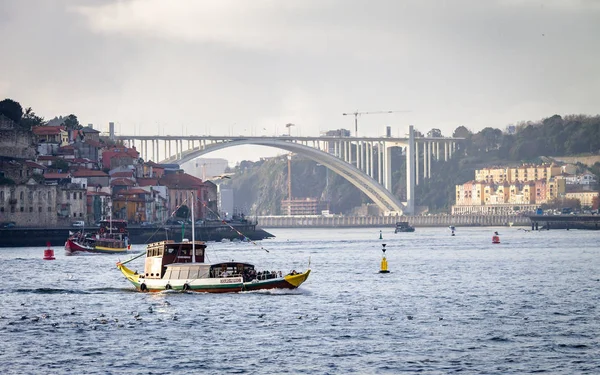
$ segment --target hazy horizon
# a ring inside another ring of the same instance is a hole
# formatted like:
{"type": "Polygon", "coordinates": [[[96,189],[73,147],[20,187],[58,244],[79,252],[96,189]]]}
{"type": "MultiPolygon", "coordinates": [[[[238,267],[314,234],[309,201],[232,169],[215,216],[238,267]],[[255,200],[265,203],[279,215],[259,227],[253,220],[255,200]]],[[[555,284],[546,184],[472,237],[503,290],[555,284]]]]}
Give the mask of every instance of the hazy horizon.
{"type": "MultiPolygon", "coordinates": [[[[97,130],[106,131],[111,120],[120,134],[273,135],[286,133],[285,124],[294,122],[293,135],[317,135],[326,130],[345,128],[354,132],[354,118],[341,113],[377,111],[407,111],[396,113],[359,116],[359,135],[383,135],[388,124],[394,135],[404,134],[410,123],[424,133],[435,127],[448,136],[461,124],[476,132],[485,127],[501,128],[523,121],[535,121],[557,114],[598,114],[600,50],[596,46],[600,28],[600,1],[463,0],[454,2],[352,1],[333,0],[280,2],[268,0],[245,1],[179,1],[173,4],[158,0],[94,0],[18,1],[0,0],[0,32],[5,52],[0,64],[0,97],[14,99],[47,119],[61,115],[76,114],[82,124],[92,123],[97,130]]],[[[241,155],[250,160],[279,153],[248,147],[242,151],[214,153],[209,157],[228,157],[241,155]]]]}

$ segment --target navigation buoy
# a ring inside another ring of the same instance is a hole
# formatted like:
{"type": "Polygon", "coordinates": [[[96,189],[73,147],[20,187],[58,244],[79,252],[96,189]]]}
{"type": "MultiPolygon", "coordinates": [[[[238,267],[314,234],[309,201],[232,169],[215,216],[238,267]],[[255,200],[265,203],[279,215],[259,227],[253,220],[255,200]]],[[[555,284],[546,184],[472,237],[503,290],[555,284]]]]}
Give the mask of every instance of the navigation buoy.
{"type": "Polygon", "coordinates": [[[54,250],[49,247],[51,246],[50,242],[47,242],[47,246],[48,248],[44,250],[44,255],[43,259],[46,260],[55,260],[54,254],[54,250]]]}
{"type": "Polygon", "coordinates": [[[382,250],[383,254],[381,264],[381,268],[379,272],[380,273],[387,273],[391,272],[388,270],[387,260],[385,256],[386,249],[385,248],[386,244],[382,244],[382,250]]]}
{"type": "Polygon", "coordinates": [[[380,229],[379,239],[381,240],[382,238],[382,232],[380,229]]]}
{"type": "Polygon", "coordinates": [[[451,236],[455,236],[455,228],[454,226],[450,226],[449,228],[451,231],[451,236]]]}
{"type": "Polygon", "coordinates": [[[492,237],[492,243],[495,244],[500,244],[500,238],[498,232],[496,231],[492,237]]]}

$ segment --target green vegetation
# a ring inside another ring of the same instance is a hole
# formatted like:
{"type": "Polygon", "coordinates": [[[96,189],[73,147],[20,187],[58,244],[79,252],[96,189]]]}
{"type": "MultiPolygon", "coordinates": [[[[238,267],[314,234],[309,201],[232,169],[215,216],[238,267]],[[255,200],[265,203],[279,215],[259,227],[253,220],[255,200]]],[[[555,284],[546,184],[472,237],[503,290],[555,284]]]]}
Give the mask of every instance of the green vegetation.
{"type": "MultiPolygon", "coordinates": [[[[600,150],[600,116],[571,115],[563,117],[555,115],[541,121],[516,123],[514,135],[488,126],[475,134],[464,126],[457,127],[451,136],[465,138],[448,162],[432,160],[432,179],[421,179],[416,189],[416,206],[428,206],[431,212],[447,212],[454,202],[455,186],[474,179],[476,169],[497,165],[516,165],[526,162],[542,162],[544,156],[568,156],[584,154],[597,154],[600,150]]],[[[245,212],[261,215],[280,214],[280,201],[287,198],[287,160],[283,157],[266,160],[255,163],[244,161],[235,168],[236,176],[231,182],[236,201],[245,212]]],[[[331,211],[335,213],[349,213],[355,207],[371,201],[364,194],[344,179],[333,172],[326,173],[323,167],[314,162],[295,155],[292,164],[292,188],[294,197],[318,197],[331,200],[331,211]]],[[[392,192],[402,201],[406,200],[406,173],[405,158],[398,147],[391,151],[393,178],[392,192]]],[[[600,178],[600,162],[588,169],[600,178]]],[[[438,135],[436,128],[428,133],[438,135]]],[[[420,166],[424,162],[421,155],[420,166]]]]}

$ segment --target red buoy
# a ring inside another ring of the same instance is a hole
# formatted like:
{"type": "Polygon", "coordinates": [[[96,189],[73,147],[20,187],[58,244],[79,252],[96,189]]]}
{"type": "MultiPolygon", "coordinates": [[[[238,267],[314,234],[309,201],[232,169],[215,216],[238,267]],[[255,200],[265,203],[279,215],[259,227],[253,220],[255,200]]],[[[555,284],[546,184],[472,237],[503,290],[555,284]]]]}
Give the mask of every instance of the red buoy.
{"type": "Polygon", "coordinates": [[[50,242],[47,243],[48,249],[44,250],[44,255],[43,259],[46,260],[55,260],[54,254],[54,250],[49,247],[51,246],[50,242]]]}
{"type": "Polygon", "coordinates": [[[496,231],[492,237],[492,243],[495,244],[499,244],[500,242],[500,236],[499,238],[498,231],[497,233],[496,231]]]}

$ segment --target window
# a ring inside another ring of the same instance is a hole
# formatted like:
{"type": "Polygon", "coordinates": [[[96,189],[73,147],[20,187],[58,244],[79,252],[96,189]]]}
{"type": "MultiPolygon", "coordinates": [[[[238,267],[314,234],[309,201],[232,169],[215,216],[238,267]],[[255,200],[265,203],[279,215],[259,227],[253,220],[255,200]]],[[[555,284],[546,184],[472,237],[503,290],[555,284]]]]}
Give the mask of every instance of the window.
{"type": "Polygon", "coordinates": [[[38,211],[40,213],[42,212],[42,208],[40,205],[38,211]]]}
{"type": "Polygon", "coordinates": [[[24,207],[20,207],[20,212],[24,212],[24,207]]]}
{"type": "Polygon", "coordinates": [[[48,192],[48,200],[51,200],[52,199],[51,192],[48,192]]]}
{"type": "Polygon", "coordinates": [[[13,206],[11,206],[11,213],[14,213],[15,211],[15,207],[13,206]]]}
{"type": "Polygon", "coordinates": [[[31,190],[28,194],[28,198],[30,202],[31,201],[33,200],[33,193],[31,190]]]}
{"type": "Polygon", "coordinates": [[[4,207],[0,207],[0,212],[4,212],[4,207]]]}
{"type": "Polygon", "coordinates": [[[4,191],[0,191],[0,200],[4,200],[4,191]]]}
{"type": "Polygon", "coordinates": [[[33,207],[29,207],[29,212],[32,213],[33,211],[33,207]]]}
{"type": "Polygon", "coordinates": [[[79,213],[79,214],[80,219],[83,215],[82,213],[79,213]]]}
{"type": "Polygon", "coordinates": [[[20,199],[21,201],[24,200],[24,192],[20,192],[20,199]]]}
{"type": "Polygon", "coordinates": [[[81,201],[82,197],[82,192],[79,192],[79,198],[81,201]]]}
{"type": "Polygon", "coordinates": [[[77,217],[77,213],[73,213],[73,217],[77,217]]]}
{"type": "Polygon", "coordinates": [[[48,207],[47,210],[48,212],[52,212],[52,208],[50,207],[48,207]]]}
{"type": "Polygon", "coordinates": [[[70,193],[68,192],[66,192],[66,200],[69,200],[70,198],[70,193]]]}

